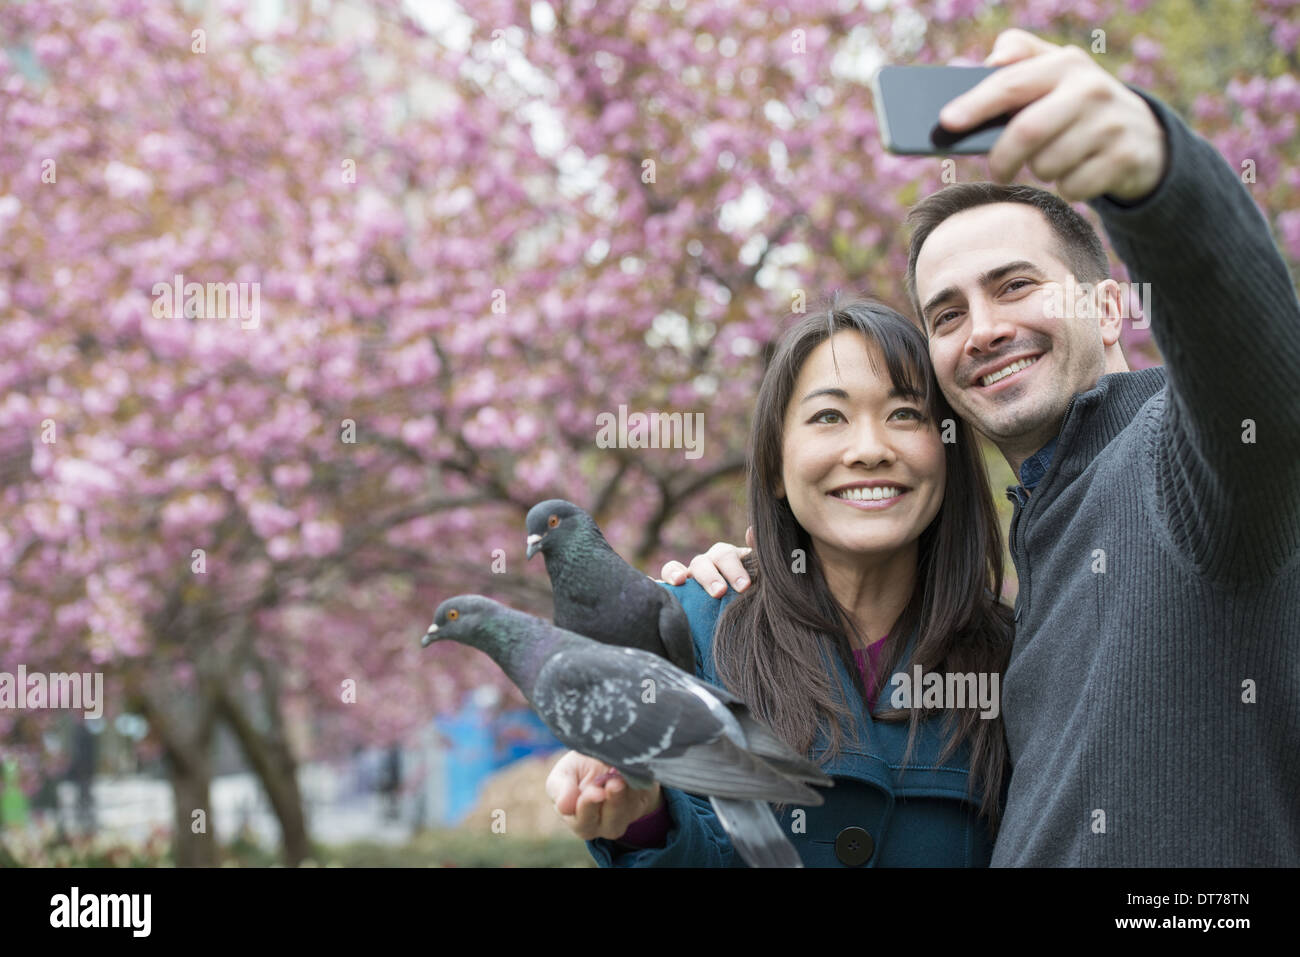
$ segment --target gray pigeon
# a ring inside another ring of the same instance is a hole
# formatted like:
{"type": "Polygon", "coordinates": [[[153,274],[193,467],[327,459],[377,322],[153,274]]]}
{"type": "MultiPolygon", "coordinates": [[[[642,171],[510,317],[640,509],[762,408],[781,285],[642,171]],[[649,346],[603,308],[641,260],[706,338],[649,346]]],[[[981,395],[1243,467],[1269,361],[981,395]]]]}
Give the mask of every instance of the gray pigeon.
{"type": "Polygon", "coordinates": [[[527,558],[542,551],[554,593],[554,624],[601,642],[644,650],[666,658],[683,671],[695,673],[695,651],[687,616],[674,596],[628,563],[611,547],[590,515],[570,502],[554,498],[535,505],[527,514],[527,558]]]}
{"type": "Polygon", "coordinates": [[[824,799],[807,785],[830,786],[831,779],[760,724],[734,695],[707,684],[656,655],[635,649],[609,647],[478,595],[462,595],[442,601],[421,645],[448,638],[480,649],[494,659],[561,743],[616,768],[633,788],[648,788],[654,783],[708,796],[734,847],[751,866],[801,867],[801,860],[765,801],[820,806],[824,799]]]}

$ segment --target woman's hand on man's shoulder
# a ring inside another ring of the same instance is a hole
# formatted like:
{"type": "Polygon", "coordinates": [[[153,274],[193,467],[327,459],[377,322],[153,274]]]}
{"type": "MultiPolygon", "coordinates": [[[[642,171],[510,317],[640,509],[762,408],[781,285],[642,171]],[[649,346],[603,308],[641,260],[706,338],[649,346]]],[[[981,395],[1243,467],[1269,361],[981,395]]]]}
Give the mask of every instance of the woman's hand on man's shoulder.
{"type": "Polygon", "coordinates": [[[740,560],[752,552],[753,545],[753,528],[746,529],[745,539],[749,547],[740,548],[732,544],[723,542],[716,543],[705,553],[694,557],[688,567],[677,561],[668,561],[661,570],[661,579],[670,585],[681,585],[693,577],[713,598],[722,598],[729,585],[738,592],[743,592],[750,584],[749,575],[740,560]]]}

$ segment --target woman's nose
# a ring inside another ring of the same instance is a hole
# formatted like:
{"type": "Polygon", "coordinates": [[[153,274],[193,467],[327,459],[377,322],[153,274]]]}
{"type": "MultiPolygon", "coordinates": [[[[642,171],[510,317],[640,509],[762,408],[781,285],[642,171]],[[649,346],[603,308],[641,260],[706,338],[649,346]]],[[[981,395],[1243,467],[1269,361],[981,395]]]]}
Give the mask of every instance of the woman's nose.
{"type": "Polygon", "coordinates": [[[892,463],[896,458],[896,454],[882,427],[873,422],[860,422],[851,432],[849,441],[844,450],[842,461],[845,466],[863,465],[869,468],[892,463]]]}

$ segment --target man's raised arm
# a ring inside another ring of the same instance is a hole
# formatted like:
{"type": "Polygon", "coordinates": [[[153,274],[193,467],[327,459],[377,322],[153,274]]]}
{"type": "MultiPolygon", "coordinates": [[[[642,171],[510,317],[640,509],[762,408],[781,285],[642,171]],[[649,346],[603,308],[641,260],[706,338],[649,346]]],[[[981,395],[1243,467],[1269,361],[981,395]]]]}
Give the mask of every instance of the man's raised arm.
{"type": "Polygon", "coordinates": [[[1169,387],[1157,457],[1158,488],[1176,545],[1211,579],[1267,579],[1300,551],[1300,303],[1267,224],[1238,177],[1211,145],[1193,133],[1163,103],[1125,87],[1077,47],[1057,47],[1020,30],[1002,33],[987,64],[1005,67],[944,108],[940,119],[955,132],[1009,110],[1019,110],[988,156],[992,175],[1008,181],[1024,165],[1068,199],[1090,201],[1135,282],[1151,284],[1151,328],[1167,364],[1169,387]]]}
{"type": "Polygon", "coordinates": [[[1270,578],[1300,550],[1300,301],[1265,220],[1238,177],[1209,143],[1192,133],[1167,106],[1148,99],[1168,134],[1169,172],[1148,198],[1128,208],[1103,197],[1093,201],[1112,243],[1136,283],[1149,283],[1152,331],[1166,363],[1170,394],[1163,424],[1160,494],[1169,506],[1170,526],[1180,548],[1210,578],[1270,578]]]}

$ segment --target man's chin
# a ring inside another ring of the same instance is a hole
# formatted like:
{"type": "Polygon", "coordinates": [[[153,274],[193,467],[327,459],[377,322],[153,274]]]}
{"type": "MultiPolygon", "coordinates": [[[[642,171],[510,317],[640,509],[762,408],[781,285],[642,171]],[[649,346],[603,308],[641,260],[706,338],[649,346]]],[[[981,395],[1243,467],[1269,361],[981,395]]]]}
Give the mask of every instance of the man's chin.
{"type": "Polygon", "coordinates": [[[1031,404],[1025,395],[992,409],[987,402],[966,409],[960,413],[973,428],[996,444],[1008,444],[1017,445],[1028,437],[1042,433],[1050,423],[1059,421],[1063,414],[1057,415],[1051,409],[1031,404]]]}

